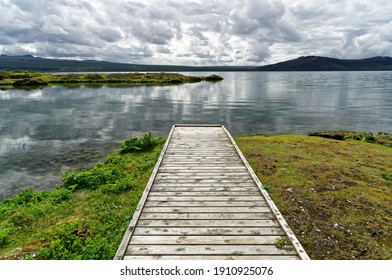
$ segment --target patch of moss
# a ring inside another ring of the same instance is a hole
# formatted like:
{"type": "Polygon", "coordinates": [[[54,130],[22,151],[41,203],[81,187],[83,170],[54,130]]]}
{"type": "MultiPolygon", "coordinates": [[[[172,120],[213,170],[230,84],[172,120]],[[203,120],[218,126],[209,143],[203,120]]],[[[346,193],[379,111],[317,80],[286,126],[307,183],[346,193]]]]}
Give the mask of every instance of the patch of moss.
{"type": "Polygon", "coordinates": [[[193,83],[203,81],[218,81],[224,79],[217,75],[212,75],[207,77],[201,76],[190,76],[174,73],[113,73],[109,74],[99,73],[75,74],[55,75],[37,72],[19,71],[4,71],[0,73],[0,88],[7,89],[17,88],[30,89],[55,85],[67,86],[79,86],[84,85],[97,87],[98,86],[106,85],[113,86],[126,86],[177,85],[187,83],[193,83]]]}
{"type": "Polygon", "coordinates": [[[112,259],[117,249],[129,222],[143,192],[164,143],[164,139],[154,138],[148,134],[152,144],[147,150],[116,152],[107,156],[103,162],[99,163],[91,169],[87,170],[66,172],[63,185],[51,192],[38,192],[32,189],[28,189],[13,197],[0,202],[0,259],[112,259]]]}
{"type": "Polygon", "coordinates": [[[345,141],[297,135],[281,135],[279,136],[257,136],[236,138],[236,142],[253,168],[263,184],[267,185],[269,193],[277,206],[309,255],[313,259],[392,259],[392,200],[391,177],[392,171],[391,152],[390,148],[375,144],[349,139],[345,141]]]}
{"type": "Polygon", "coordinates": [[[372,143],[377,143],[385,146],[392,147],[392,134],[391,134],[384,132],[380,132],[375,137],[372,133],[368,132],[359,132],[341,131],[337,131],[335,132],[318,132],[310,133],[309,136],[316,136],[324,138],[339,140],[355,140],[372,143]]]}

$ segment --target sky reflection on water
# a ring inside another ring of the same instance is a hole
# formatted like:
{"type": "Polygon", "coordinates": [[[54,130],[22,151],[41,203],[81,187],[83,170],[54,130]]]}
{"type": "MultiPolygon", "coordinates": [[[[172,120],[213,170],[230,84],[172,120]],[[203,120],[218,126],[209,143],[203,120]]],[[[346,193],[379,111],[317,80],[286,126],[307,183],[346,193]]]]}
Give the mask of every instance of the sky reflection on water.
{"type": "MultiPolygon", "coordinates": [[[[392,72],[227,72],[219,74],[225,78],[222,82],[214,83],[205,82],[168,87],[96,88],[83,87],[71,89],[55,87],[29,91],[18,90],[0,91],[0,197],[14,194],[30,186],[40,190],[50,189],[61,182],[61,175],[68,169],[86,167],[100,159],[107,153],[115,149],[120,141],[152,131],[156,135],[165,137],[174,123],[223,123],[233,135],[266,134],[270,135],[288,133],[305,134],[316,131],[335,130],[369,131],[375,133],[382,131],[391,132],[392,116],[392,72]]],[[[193,75],[208,75],[212,73],[189,73],[193,75]]]]}

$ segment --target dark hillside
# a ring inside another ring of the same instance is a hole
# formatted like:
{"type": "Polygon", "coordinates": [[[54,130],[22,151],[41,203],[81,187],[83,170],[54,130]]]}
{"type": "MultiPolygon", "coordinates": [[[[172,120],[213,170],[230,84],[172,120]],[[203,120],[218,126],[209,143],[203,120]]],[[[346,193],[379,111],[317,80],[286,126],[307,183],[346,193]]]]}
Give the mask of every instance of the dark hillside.
{"type": "Polygon", "coordinates": [[[264,66],[256,68],[257,71],[375,71],[392,70],[392,57],[378,57],[354,60],[344,59],[345,60],[332,58],[316,56],[307,56],[305,57],[300,57],[296,59],[278,63],[264,66]]]}
{"type": "Polygon", "coordinates": [[[0,55],[0,70],[19,70],[26,71],[49,72],[150,72],[171,72],[204,71],[247,71],[254,70],[255,66],[211,66],[205,67],[173,65],[146,65],[138,64],[116,63],[104,61],[88,60],[76,60],[54,59],[35,57],[30,55],[14,56],[0,55]]]}

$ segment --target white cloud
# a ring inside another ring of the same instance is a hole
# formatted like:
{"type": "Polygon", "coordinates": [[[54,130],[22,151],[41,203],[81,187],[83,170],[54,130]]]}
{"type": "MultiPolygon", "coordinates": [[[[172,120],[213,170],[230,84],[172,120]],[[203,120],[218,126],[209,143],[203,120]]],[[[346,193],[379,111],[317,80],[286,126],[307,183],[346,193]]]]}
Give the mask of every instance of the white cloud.
{"type": "Polygon", "coordinates": [[[209,65],[214,64],[234,64],[238,65],[271,63],[293,58],[303,55],[321,55],[345,58],[369,57],[379,55],[392,55],[392,23],[390,16],[392,9],[392,2],[387,0],[316,0],[186,0],[182,1],[164,0],[139,1],[135,0],[78,0],[0,0],[0,50],[7,54],[21,54],[30,53],[38,56],[63,57],[73,57],[83,59],[100,59],[132,63],[209,65]]]}

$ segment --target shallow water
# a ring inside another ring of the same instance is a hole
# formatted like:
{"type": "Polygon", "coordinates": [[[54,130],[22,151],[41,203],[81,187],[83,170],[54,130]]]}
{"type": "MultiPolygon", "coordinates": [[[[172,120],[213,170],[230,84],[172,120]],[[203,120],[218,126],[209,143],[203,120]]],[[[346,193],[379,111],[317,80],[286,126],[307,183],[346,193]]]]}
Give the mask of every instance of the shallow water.
{"type": "MultiPolygon", "coordinates": [[[[0,91],[0,198],[14,194],[28,187],[33,187],[40,190],[48,190],[61,183],[61,176],[67,169],[84,168],[103,158],[105,154],[115,149],[118,143],[129,137],[139,136],[150,130],[156,135],[166,136],[172,124],[179,123],[223,123],[233,135],[294,133],[303,134],[316,131],[337,130],[369,131],[375,133],[382,131],[392,132],[392,72],[224,72],[219,74],[224,77],[223,81],[215,83],[204,82],[177,86],[152,87],[114,88],[101,87],[97,89],[84,87],[72,89],[57,87],[28,91],[18,90],[0,91]]],[[[211,73],[196,73],[190,75],[210,75],[211,73]]]]}

